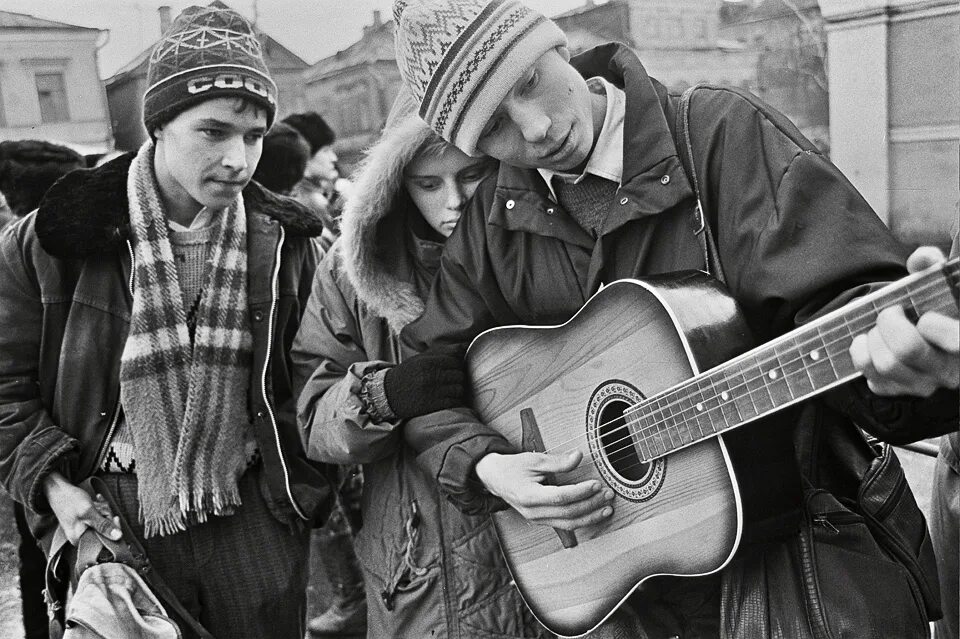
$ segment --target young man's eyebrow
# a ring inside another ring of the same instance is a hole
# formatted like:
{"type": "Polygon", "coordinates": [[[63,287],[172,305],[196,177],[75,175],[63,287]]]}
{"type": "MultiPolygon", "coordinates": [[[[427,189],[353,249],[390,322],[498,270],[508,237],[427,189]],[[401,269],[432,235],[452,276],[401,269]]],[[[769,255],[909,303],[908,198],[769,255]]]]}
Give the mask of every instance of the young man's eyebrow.
{"type": "MultiPolygon", "coordinates": [[[[219,120],[215,118],[203,118],[197,121],[197,126],[208,127],[215,127],[229,129],[235,129],[239,128],[233,123],[219,120]]],[[[248,132],[264,133],[266,131],[266,127],[258,125],[249,129],[248,132]]]]}

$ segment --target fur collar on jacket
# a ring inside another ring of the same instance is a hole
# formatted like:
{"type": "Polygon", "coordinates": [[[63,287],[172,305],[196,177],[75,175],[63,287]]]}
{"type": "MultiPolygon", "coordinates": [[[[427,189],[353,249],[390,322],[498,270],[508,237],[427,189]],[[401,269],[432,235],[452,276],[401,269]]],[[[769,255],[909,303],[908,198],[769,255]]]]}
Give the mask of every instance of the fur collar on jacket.
{"type": "Polygon", "coordinates": [[[405,212],[397,209],[397,197],[402,187],[403,172],[420,146],[431,134],[430,129],[417,116],[415,110],[406,108],[398,99],[381,138],[368,152],[357,172],[353,188],[340,220],[341,236],[339,247],[346,274],[359,299],[373,313],[386,319],[391,329],[397,331],[421,315],[424,305],[411,283],[400,276],[410,270],[404,266],[409,259],[404,239],[408,231],[405,212]]]}
{"type": "MultiPolygon", "coordinates": [[[[45,195],[36,214],[36,233],[42,247],[51,255],[62,258],[83,258],[113,249],[129,237],[129,219],[127,193],[127,174],[134,155],[130,153],[119,157],[98,168],[74,171],[61,178],[45,195]]],[[[306,208],[291,199],[274,194],[252,181],[242,192],[247,209],[262,213],[280,222],[288,232],[294,235],[313,237],[320,235],[323,228],[321,221],[306,208]]]]}

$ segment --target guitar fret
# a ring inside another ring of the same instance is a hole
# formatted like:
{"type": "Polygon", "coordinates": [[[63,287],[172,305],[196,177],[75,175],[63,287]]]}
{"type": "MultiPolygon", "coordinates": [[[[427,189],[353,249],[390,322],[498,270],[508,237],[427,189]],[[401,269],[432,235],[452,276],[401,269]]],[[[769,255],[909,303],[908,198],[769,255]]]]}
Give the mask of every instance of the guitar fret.
{"type": "Polygon", "coordinates": [[[754,418],[759,414],[756,404],[751,395],[749,386],[747,383],[747,375],[750,374],[750,369],[745,367],[746,361],[740,361],[730,367],[736,369],[734,374],[729,376],[733,386],[731,393],[739,413],[744,420],[754,418]]]}
{"type": "Polygon", "coordinates": [[[655,435],[654,440],[658,447],[659,452],[658,456],[665,454],[670,450],[667,444],[665,443],[663,429],[662,425],[666,419],[666,415],[661,404],[663,398],[657,398],[655,413],[657,424],[654,430],[655,435]]]}
{"type": "Polygon", "coordinates": [[[750,366],[746,375],[746,385],[751,398],[757,410],[757,414],[761,415],[774,409],[776,405],[769,390],[766,377],[762,368],[757,360],[756,356],[751,357],[750,366]]]}
{"type": "Polygon", "coordinates": [[[693,409],[700,438],[704,437],[715,432],[710,422],[703,413],[703,402],[704,396],[699,379],[694,379],[692,386],[696,387],[696,392],[691,398],[693,405],[693,409]],[[704,422],[706,422],[707,430],[704,429],[704,422]]]}
{"type": "Polygon", "coordinates": [[[649,417],[643,411],[643,407],[627,419],[637,427],[633,429],[637,436],[635,440],[638,454],[642,459],[649,459],[652,457],[646,434],[649,417]]]}
{"type": "Polygon", "coordinates": [[[732,399],[731,387],[728,379],[725,376],[718,379],[717,386],[720,392],[720,406],[724,419],[724,429],[740,423],[743,419],[736,404],[732,399]]]}
{"type": "Polygon", "coordinates": [[[672,403],[669,396],[664,396],[660,398],[664,405],[664,414],[665,418],[661,430],[666,432],[669,449],[667,450],[672,450],[677,447],[674,441],[674,429],[673,425],[674,421],[672,411],[672,403]]]}
{"type": "Polygon", "coordinates": [[[803,364],[798,354],[794,338],[782,338],[774,346],[774,351],[783,371],[783,375],[793,399],[799,398],[808,395],[812,390],[812,385],[804,370],[803,364]]]}
{"type": "Polygon", "coordinates": [[[684,444],[689,444],[698,440],[697,434],[694,432],[693,427],[697,419],[696,410],[689,393],[690,388],[685,388],[680,403],[682,414],[683,438],[684,444]]]}

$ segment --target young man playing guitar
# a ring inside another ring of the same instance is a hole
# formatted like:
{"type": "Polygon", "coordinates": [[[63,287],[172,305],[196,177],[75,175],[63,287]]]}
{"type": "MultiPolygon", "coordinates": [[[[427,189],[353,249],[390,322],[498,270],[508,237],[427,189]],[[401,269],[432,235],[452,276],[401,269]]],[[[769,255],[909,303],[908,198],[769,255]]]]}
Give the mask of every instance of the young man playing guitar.
{"type": "MultiPolygon", "coordinates": [[[[440,135],[468,154],[484,153],[502,161],[498,177],[481,185],[447,246],[441,270],[422,317],[402,332],[410,350],[464,348],[483,330],[511,324],[556,325],[568,321],[601,287],[614,281],[709,267],[697,237],[697,198],[675,143],[678,99],[648,75],[633,52],[617,43],[598,47],[570,60],[564,35],[551,21],[512,0],[398,0],[395,4],[397,58],[405,84],[420,103],[420,116],[440,135]]],[[[690,100],[689,129],[693,170],[699,177],[699,197],[717,246],[728,290],[739,305],[755,341],[764,343],[906,275],[906,253],[852,185],[787,119],[744,91],[704,86],[690,100]]],[[[848,353],[861,378],[776,417],[785,428],[759,428],[761,420],[725,437],[744,503],[741,555],[762,543],[794,535],[798,522],[801,476],[791,437],[792,430],[851,419],[868,431],[893,442],[932,436],[957,429],[958,325],[955,313],[928,312],[910,319],[898,306],[881,311],[874,326],[853,340],[848,353]]],[[[521,452],[467,407],[410,420],[404,435],[451,499],[467,512],[493,512],[507,504],[531,522],[568,532],[600,524],[614,515],[615,491],[595,479],[554,483],[555,475],[571,472],[583,462],[582,450],[564,454],[521,452]]],[[[718,636],[720,632],[720,575],[692,579],[662,578],[636,593],[645,631],[652,636],[718,636]]],[[[913,255],[907,267],[916,270],[942,259],[936,251],[922,250],[913,255]]]]}

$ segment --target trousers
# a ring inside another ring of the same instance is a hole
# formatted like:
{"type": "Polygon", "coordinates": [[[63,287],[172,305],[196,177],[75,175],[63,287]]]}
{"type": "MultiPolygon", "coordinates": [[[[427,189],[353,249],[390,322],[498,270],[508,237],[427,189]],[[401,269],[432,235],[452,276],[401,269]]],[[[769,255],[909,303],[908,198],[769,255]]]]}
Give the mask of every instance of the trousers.
{"type": "Polygon", "coordinates": [[[105,474],[101,476],[117,500],[125,517],[142,543],[154,569],[158,572],[188,611],[217,638],[246,639],[302,639],[305,632],[305,597],[308,561],[308,530],[297,530],[277,520],[269,511],[259,488],[260,469],[254,468],[246,472],[239,484],[242,504],[233,515],[209,518],[203,523],[195,524],[176,534],[143,539],[143,528],[138,516],[137,477],[131,474],[105,474]]]}

